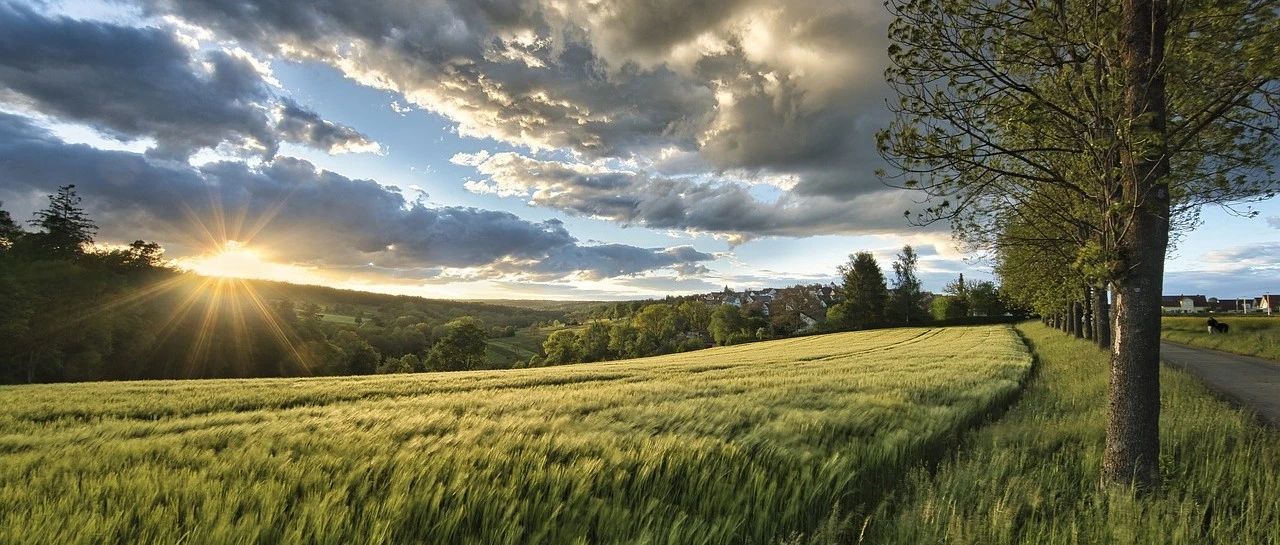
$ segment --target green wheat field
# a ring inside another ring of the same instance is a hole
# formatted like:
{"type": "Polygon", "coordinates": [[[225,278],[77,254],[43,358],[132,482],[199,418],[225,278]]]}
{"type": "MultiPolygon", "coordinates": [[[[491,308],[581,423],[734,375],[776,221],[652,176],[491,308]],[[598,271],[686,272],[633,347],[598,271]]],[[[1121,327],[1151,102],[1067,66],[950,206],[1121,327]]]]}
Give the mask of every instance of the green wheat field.
{"type": "Polygon", "coordinates": [[[334,378],[128,382],[0,387],[0,543],[437,543],[441,544],[600,543],[690,544],[775,543],[810,534],[836,519],[861,520],[920,462],[941,457],[967,429],[1011,403],[1031,370],[1031,355],[1010,326],[940,329],[893,329],[766,342],[645,359],[525,370],[334,378]]]}

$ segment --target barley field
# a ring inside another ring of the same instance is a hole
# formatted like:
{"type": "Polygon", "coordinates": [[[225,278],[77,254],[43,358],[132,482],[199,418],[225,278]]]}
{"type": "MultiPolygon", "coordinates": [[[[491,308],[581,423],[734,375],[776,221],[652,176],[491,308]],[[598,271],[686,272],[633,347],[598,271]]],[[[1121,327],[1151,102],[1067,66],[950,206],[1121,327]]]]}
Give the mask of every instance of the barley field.
{"type": "Polygon", "coordinates": [[[1030,354],[1010,327],[991,326],[939,329],[893,329],[766,342],[637,360],[524,370],[332,378],[128,382],[0,387],[0,543],[236,543],[433,543],[459,545],[629,543],[660,544],[774,543],[805,537],[840,517],[858,521],[859,511],[872,509],[908,468],[951,447],[958,435],[1013,398],[1030,370],[1030,354]]]}
{"type": "Polygon", "coordinates": [[[977,431],[941,465],[908,470],[904,485],[873,514],[857,522],[866,543],[909,545],[929,544],[972,545],[1036,544],[1041,545],[1127,544],[1172,545],[1235,544],[1280,545],[1280,431],[1260,426],[1253,418],[1216,397],[1191,375],[1165,367],[1162,371],[1160,487],[1144,496],[1125,489],[1105,489],[1099,485],[1105,440],[1108,354],[1091,344],[1034,322],[1018,326],[1038,356],[1037,371],[1018,401],[1000,420],[977,431]]]}

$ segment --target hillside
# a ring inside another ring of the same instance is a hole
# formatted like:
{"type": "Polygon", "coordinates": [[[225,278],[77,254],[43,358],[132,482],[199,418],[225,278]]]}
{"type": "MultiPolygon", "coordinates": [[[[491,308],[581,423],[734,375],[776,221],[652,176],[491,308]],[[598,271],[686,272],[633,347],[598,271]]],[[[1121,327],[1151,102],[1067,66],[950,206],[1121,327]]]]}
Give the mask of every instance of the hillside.
{"type": "Polygon", "coordinates": [[[958,431],[1012,398],[1030,369],[1029,353],[1008,326],[940,329],[896,329],[805,337],[636,360],[523,370],[334,378],[126,382],[0,387],[0,506],[0,542],[381,543],[772,543],[871,508],[905,468],[952,445],[958,431]]]}
{"type": "Polygon", "coordinates": [[[475,317],[490,326],[504,326],[527,327],[537,322],[564,319],[569,311],[598,304],[592,303],[534,301],[522,303],[514,300],[489,302],[437,299],[332,288],[321,286],[258,280],[244,280],[269,300],[288,299],[298,304],[311,303],[328,309],[339,308],[348,308],[347,314],[336,313],[340,316],[347,315],[354,311],[372,314],[384,313],[397,308],[415,311],[432,320],[443,321],[465,316],[475,317]]]}

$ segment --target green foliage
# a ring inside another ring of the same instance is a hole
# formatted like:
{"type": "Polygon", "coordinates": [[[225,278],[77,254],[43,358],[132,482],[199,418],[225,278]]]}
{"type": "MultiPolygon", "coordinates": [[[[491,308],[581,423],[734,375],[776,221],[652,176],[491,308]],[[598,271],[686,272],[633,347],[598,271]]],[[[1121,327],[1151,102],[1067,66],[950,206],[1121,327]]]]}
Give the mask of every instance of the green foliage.
{"type": "Polygon", "coordinates": [[[602,361],[610,358],[611,354],[609,350],[610,328],[605,322],[596,321],[589,324],[579,335],[577,349],[581,361],[588,362],[602,361]]]}
{"type": "Polygon", "coordinates": [[[966,292],[970,313],[977,316],[996,316],[1003,315],[1007,309],[996,285],[989,281],[981,281],[970,284],[966,292]]]}
{"type": "Polygon", "coordinates": [[[446,325],[447,330],[443,337],[434,343],[427,355],[425,365],[429,370],[450,371],[481,369],[485,365],[487,345],[484,327],[478,320],[470,317],[464,317],[453,321],[446,325]]]}
{"type": "Polygon", "coordinates": [[[911,245],[904,245],[901,252],[897,256],[892,266],[894,273],[894,279],[887,311],[888,318],[895,323],[910,324],[918,324],[928,319],[922,284],[917,275],[918,265],[918,256],[911,245]]]}
{"type": "MultiPolygon", "coordinates": [[[[21,229],[12,218],[8,211],[0,209],[0,252],[4,252],[11,248],[16,241],[23,233],[21,229]]],[[[4,203],[0,200],[0,207],[4,203]]]]}
{"type": "Polygon", "coordinates": [[[0,543],[390,543],[515,545],[535,543],[770,544],[827,527],[834,507],[859,515],[877,504],[903,469],[953,444],[959,432],[1015,394],[1030,368],[1029,354],[1007,326],[967,328],[879,330],[758,343],[627,362],[459,374],[379,375],[343,378],[125,382],[2,387],[0,396],[0,543]]]}
{"type": "Polygon", "coordinates": [[[46,208],[37,212],[30,224],[41,230],[23,237],[24,243],[29,242],[31,246],[31,251],[40,258],[53,259],[66,259],[73,258],[83,253],[86,246],[92,244],[97,228],[81,207],[81,198],[76,194],[74,185],[67,185],[59,188],[55,194],[48,196],[49,203],[46,208]]]}
{"type": "Polygon", "coordinates": [[[328,374],[344,375],[348,374],[357,375],[374,373],[382,355],[366,341],[354,332],[349,330],[341,330],[331,341],[340,353],[339,358],[331,363],[336,365],[328,369],[328,374]]]}
{"type": "Polygon", "coordinates": [[[562,329],[552,333],[543,344],[543,349],[545,356],[543,363],[547,365],[553,365],[578,362],[582,358],[579,348],[579,335],[573,330],[562,329]]]}
{"type": "Polygon", "coordinates": [[[888,300],[888,292],[883,273],[871,252],[860,252],[851,256],[848,263],[839,268],[844,282],[840,289],[843,300],[828,311],[828,318],[840,327],[853,328],[869,327],[883,323],[886,317],[885,311],[888,300]]]}
{"type": "Polygon", "coordinates": [[[1161,454],[1161,486],[1143,497],[1126,490],[1099,488],[1107,418],[1107,354],[1086,341],[1074,339],[1038,324],[1019,326],[1038,356],[1038,369],[1017,403],[998,421],[979,430],[962,449],[938,467],[919,467],[908,474],[904,491],[881,504],[862,532],[864,543],[915,545],[929,542],[959,545],[1138,543],[1197,545],[1209,543],[1280,543],[1280,468],[1273,462],[1280,458],[1280,433],[1259,427],[1251,417],[1234,409],[1211,394],[1189,374],[1162,369],[1161,454]]]}
{"type": "Polygon", "coordinates": [[[741,341],[746,335],[747,324],[736,306],[724,304],[717,307],[713,312],[709,322],[709,328],[714,344],[721,345],[734,344],[734,341],[741,341]]]}
{"type": "Polygon", "coordinates": [[[939,295],[934,298],[931,307],[931,311],[934,318],[938,320],[955,320],[967,317],[970,313],[970,305],[968,299],[952,295],[939,295]]]}

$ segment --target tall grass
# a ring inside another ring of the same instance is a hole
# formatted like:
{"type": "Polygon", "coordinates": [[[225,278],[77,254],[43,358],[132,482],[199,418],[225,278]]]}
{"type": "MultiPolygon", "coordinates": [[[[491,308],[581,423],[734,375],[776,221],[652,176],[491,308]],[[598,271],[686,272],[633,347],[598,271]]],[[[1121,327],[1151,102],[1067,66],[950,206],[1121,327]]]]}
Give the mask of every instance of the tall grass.
{"type": "Polygon", "coordinates": [[[1209,334],[1207,330],[1207,317],[1162,317],[1162,338],[1180,343],[1276,360],[1280,362],[1280,317],[1244,316],[1228,316],[1216,317],[1229,325],[1230,331],[1226,334],[1209,334]]]}
{"type": "Polygon", "coordinates": [[[511,371],[345,378],[231,380],[50,385],[0,388],[0,543],[425,543],[485,545],[607,543],[688,544],[771,543],[820,528],[838,505],[842,513],[865,513],[898,478],[903,469],[951,445],[962,429],[1016,394],[1030,367],[1030,355],[1009,327],[994,326],[944,329],[903,329],[829,335],[714,349],[641,360],[511,371]]]}
{"type": "Polygon", "coordinates": [[[1128,491],[1103,489],[1098,484],[1106,418],[1107,356],[1089,344],[1036,324],[1020,326],[1039,357],[1038,370],[1017,404],[1001,420],[974,433],[967,446],[932,473],[921,467],[911,472],[903,492],[884,502],[876,514],[865,520],[862,542],[910,544],[1087,544],[1100,543],[1185,544],[1280,544],[1280,433],[1259,427],[1247,416],[1216,399],[1189,375],[1167,369],[1162,373],[1161,464],[1162,487],[1148,496],[1136,496],[1128,491]]]}

